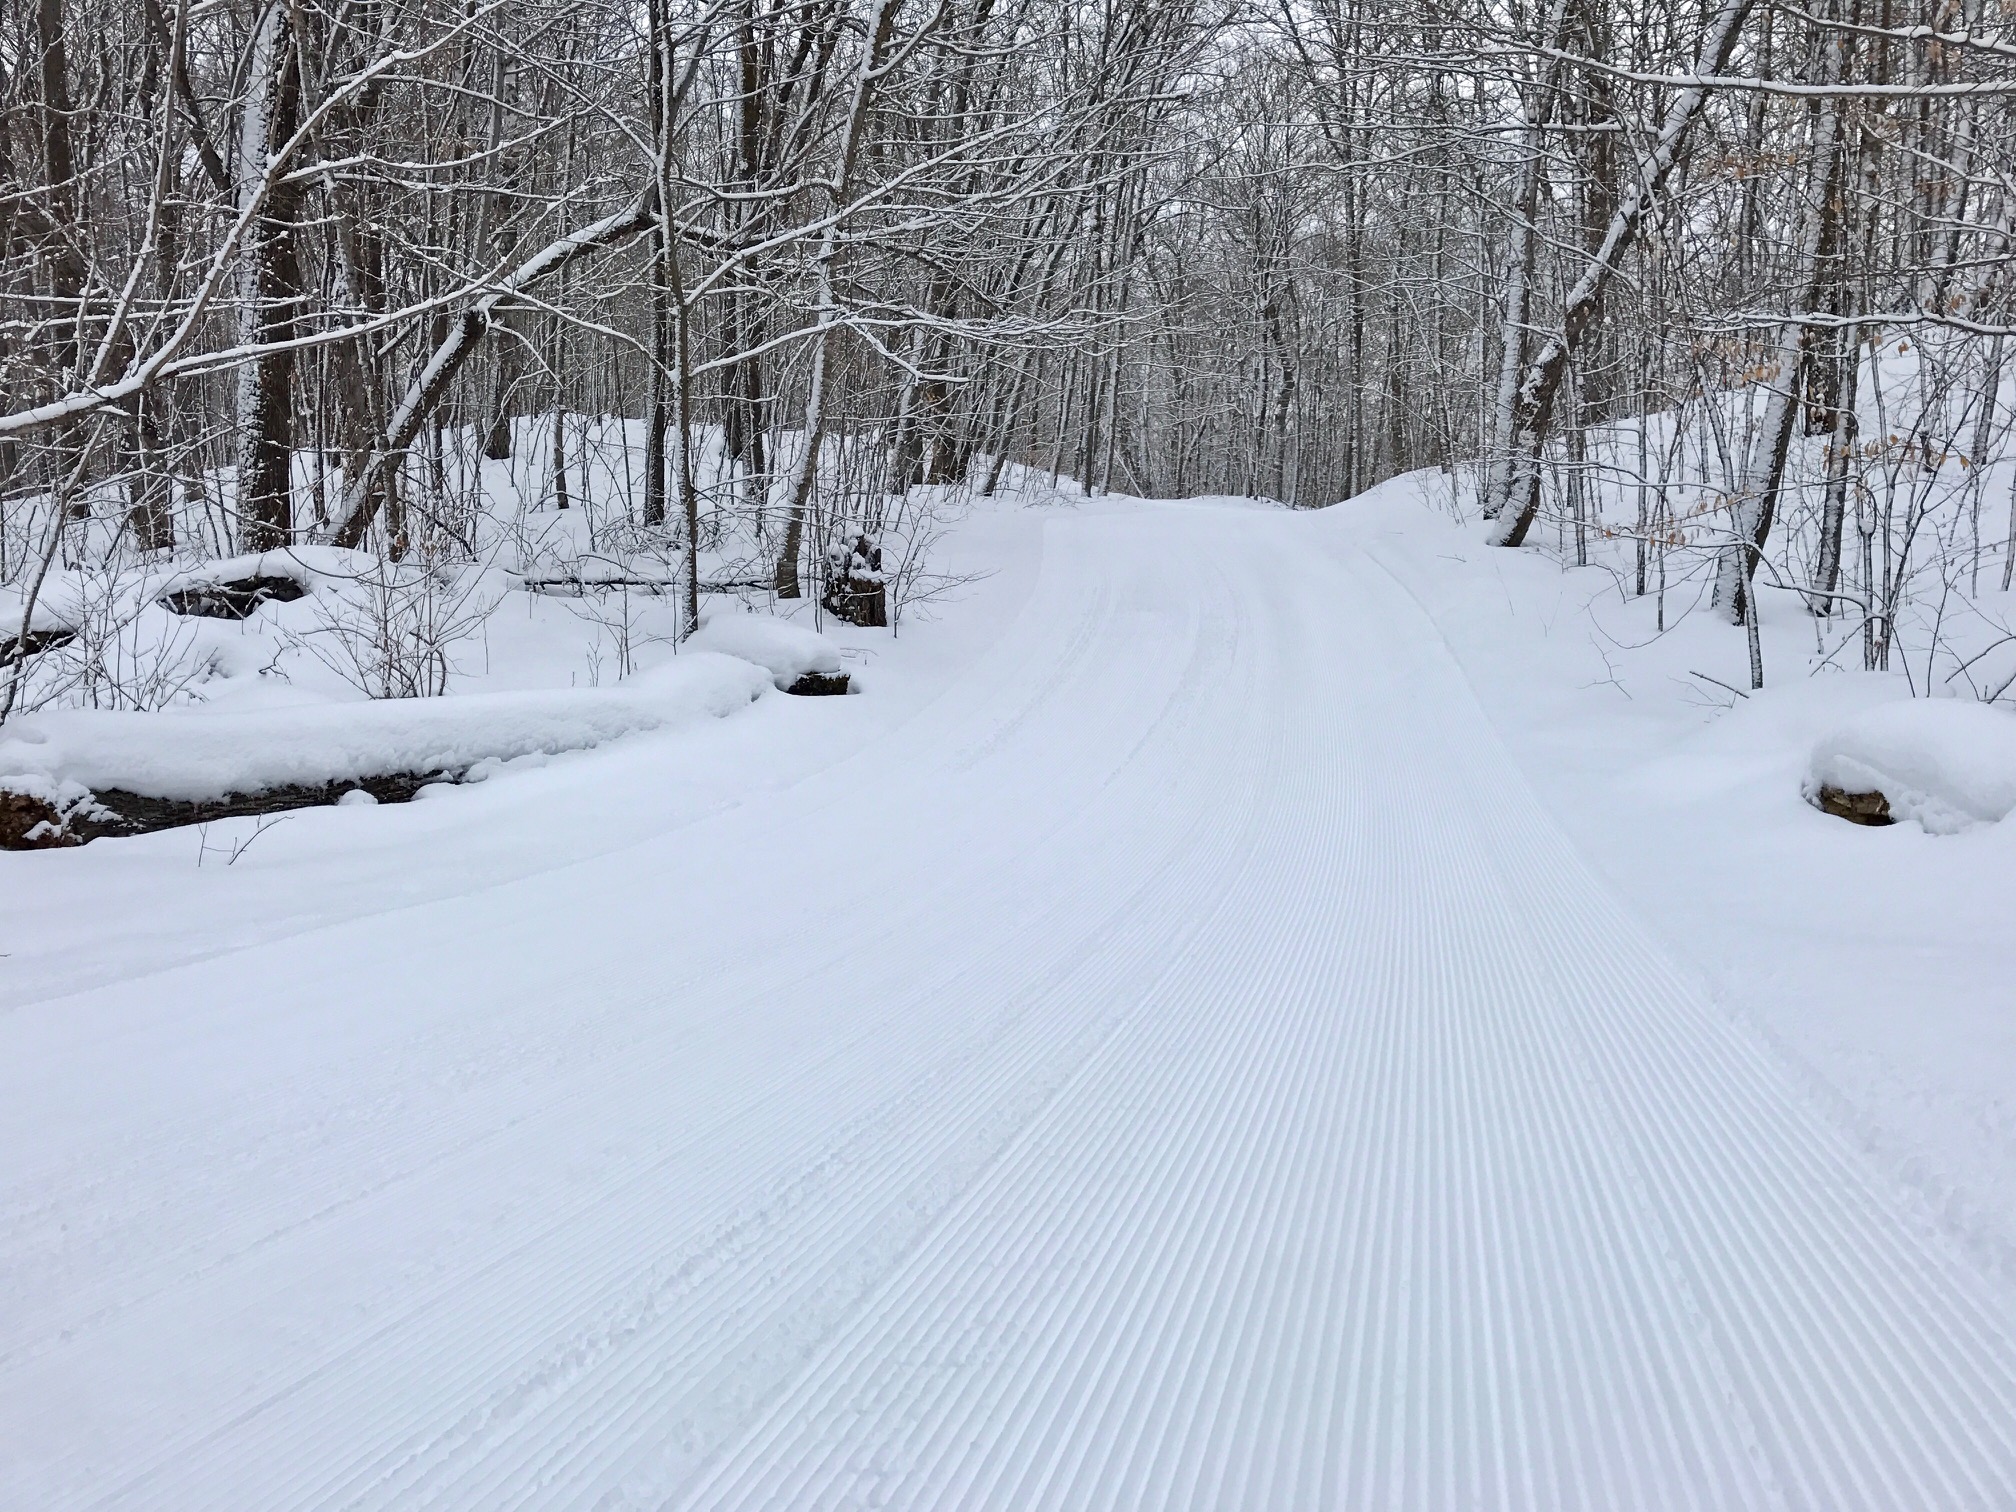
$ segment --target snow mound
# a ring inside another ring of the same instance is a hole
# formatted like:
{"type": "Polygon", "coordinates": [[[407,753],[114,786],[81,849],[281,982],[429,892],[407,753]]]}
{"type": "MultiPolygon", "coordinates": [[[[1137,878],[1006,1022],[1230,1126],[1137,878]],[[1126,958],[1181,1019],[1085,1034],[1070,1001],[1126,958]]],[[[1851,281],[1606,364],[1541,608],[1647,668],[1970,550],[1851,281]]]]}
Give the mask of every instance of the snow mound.
{"type": "Polygon", "coordinates": [[[2016,807],[2016,716],[1989,705],[1961,699],[1912,699],[1868,708],[1835,728],[1817,743],[1810,758],[1803,790],[1810,801],[1823,786],[1849,793],[1881,792],[1894,819],[1914,819],[1930,833],[1951,834],[1976,823],[1996,823],[2016,807]]]}
{"type": "MultiPolygon", "coordinates": [[[[40,595],[28,613],[27,630],[30,635],[57,633],[74,630],[77,616],[74,606],[59,606],[54,594],[46,592],[40,595]]],[[[26,596],[19,585],[0,585],[0,641],[11,642],[22,628],[26,596]]]]}
{"type": "Polygon", "coordinates": [[[151,585],[150,592],[157,597],[231,582],[260,578],[278,578],[292,580],[311,593],[320,587],[367,581],[383,572],[383,564],[369,553],[330,546],[300,544],[267,552],[217,559],[179,570],[161,582],[151,585]]]}
{"type": "Polygon", "coordinates": [[[765,693],[769,678],[746,661],[723,655],[692,654],[611,688],[514,692],[224,711],[195,708],[150,713],[63,709],[13,721],[0,732],[0,789],[44,797],[64,808],[87,792],[117,789],[161,799],[201,801],[295,785],[313,786],[385,774],[465,771],[479,763],[589,748],[631,733],[672,727],[730,714],[765,693]]]}
{"type": "Polygon", "coordinates": [[[843,670],[839,649],[823,635],[786,621],[752,613],[717,612],[707,618],[698,632],[686,643],[691,647],[736,657],[768,670],[779,689],[786,689],[808,674],[837,675],[843,670]]]}

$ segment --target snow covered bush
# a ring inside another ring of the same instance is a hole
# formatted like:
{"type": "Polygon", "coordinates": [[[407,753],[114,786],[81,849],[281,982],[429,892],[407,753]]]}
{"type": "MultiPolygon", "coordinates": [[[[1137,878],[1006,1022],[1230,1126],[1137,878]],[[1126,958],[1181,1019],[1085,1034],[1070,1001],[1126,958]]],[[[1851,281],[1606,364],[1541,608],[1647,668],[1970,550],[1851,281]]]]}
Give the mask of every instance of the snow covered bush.
{"type": "Polygon", "coordinates": [[[500,586],[479,570],[440,561],[369,559],[351,579],[315,600],[316,623],[308,629],[289,632],[290,640],[355,689],[374,699],[432,698],[447,693],[455,668],[453,649],[479,634],[501,599],[500,586]]]}
{"type": "MultiPolygon", "coordinates": [[[[62,635],[25,665],[12,707],[22,711],[58,704],[98,709],[141,711],[160,709],[180,700],[204,670],[191,625],[155,603],[158,573],[109,561],[63,573],[46,586],[34,623],[62,635]]],[[[21,612],[16,606],[8,622],[21,612]]]]}

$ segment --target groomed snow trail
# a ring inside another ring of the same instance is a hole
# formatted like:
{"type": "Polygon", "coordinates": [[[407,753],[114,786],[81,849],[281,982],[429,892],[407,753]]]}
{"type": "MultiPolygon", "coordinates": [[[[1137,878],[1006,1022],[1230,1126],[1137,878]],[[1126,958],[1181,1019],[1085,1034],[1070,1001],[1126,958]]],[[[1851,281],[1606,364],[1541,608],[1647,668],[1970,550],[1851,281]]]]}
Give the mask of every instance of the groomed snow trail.
{"type": "Polygon", "coordinates": [[[1042,577],[1020,621],[955,690],[851,761],[618,855],[14,1012],[0,1029],[0,1502],[25,1507],[2016,1508],[2016,1312],[1805,1098],[1759,1038],[1715,1007],[1579,860],[1518,776],[1426,617],[1324,519],[1171,506],[1050,521],[1042,577]]]}

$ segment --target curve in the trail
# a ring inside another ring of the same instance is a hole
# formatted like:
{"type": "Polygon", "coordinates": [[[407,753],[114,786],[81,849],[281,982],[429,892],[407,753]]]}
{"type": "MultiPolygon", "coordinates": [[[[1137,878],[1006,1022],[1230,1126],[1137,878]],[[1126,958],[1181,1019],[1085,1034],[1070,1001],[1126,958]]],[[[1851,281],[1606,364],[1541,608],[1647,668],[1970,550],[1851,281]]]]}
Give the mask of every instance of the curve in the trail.
{"type": "Polygon", "coordinates": [[[1043,575],[1021,619],[964,685],[846,764],[657,842],[500,888],[92,993],[0,1024],[0,1129],[24,1157],[0,1175],[2,1503],[24,1506],[2016,1508],[2016,1326],[2010,1300],[1877,1174],[1744,1025],[1717,1011],[1594,877],[1535,802],[1418,606],[1320,521],[1248,511],[1167,508],[1051,521],[1043,575]],[[280,982],[252,1005],[223,989],[240,980],[280,982]],[[451,941],[454,976],[412,976],[451,941]]]}

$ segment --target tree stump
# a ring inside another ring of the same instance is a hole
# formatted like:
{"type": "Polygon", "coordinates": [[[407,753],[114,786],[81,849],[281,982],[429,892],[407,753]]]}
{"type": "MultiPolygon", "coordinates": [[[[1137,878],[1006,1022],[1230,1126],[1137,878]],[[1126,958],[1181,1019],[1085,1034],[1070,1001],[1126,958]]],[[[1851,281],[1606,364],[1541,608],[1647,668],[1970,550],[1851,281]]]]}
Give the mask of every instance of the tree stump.
{"type": "Polygon", "coordinates": [[[821,601],[827,612],[843,622],[865,628],[885,628],[888,624],[886,583],[882,571],[882,554],[879,542],[865,534],[859,534],[851,545],[837,544],[828,551],[828,582],[821,601]]]}

